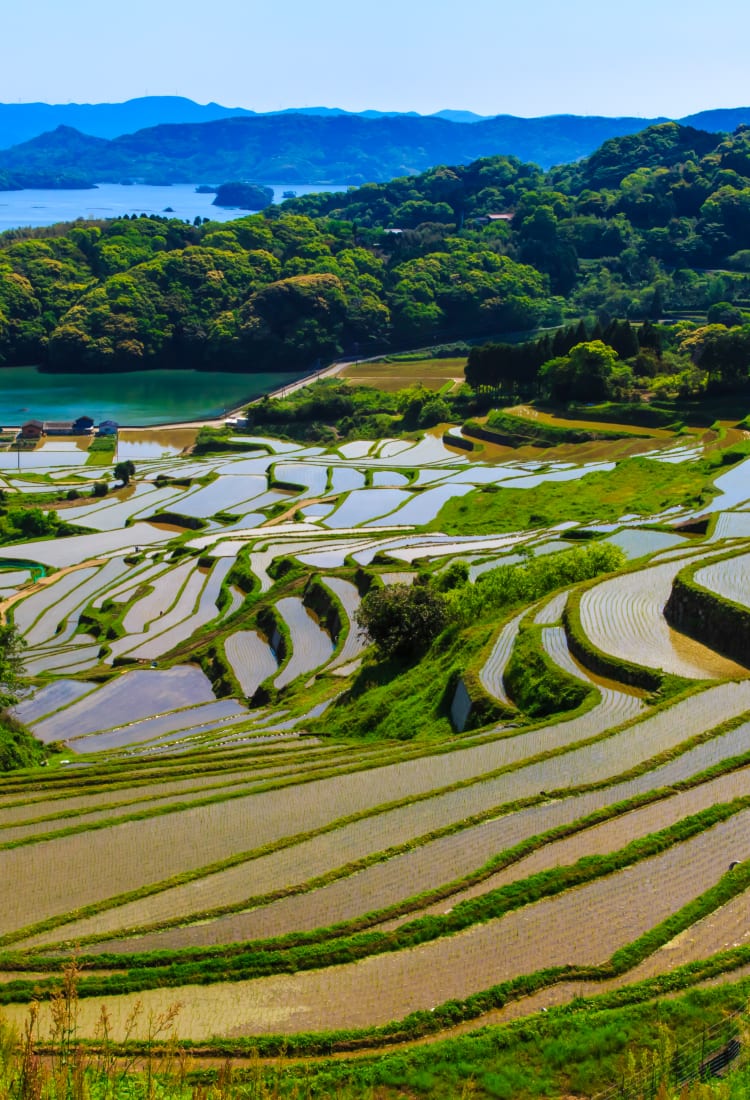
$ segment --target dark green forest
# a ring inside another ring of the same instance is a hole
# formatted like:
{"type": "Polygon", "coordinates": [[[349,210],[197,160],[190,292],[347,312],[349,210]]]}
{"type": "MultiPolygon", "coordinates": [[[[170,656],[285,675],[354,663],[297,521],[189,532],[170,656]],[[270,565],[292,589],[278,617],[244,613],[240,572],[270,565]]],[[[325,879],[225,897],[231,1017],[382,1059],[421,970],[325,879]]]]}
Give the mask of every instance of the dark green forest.
{"type": "Polygon", "coordinates": [[[174,366],[244,371],[311,368],[341,354],[357,355],[454,341],[503,342],[506,335],[588,319],[587,338],[599,339],[613,320],[674,322],[669,345],[640,360],[641,373],[670,377],[673,385],[695,389],[716,357],[730,351],[737,379],[746,377],[750,286],[750,128],[725,137],[666,122],[635,135],[612,139],[585,161],[546,172],[511,157],[494,157],[337,193],[305,196],[225,224],[144,216],[13,231],[0,235],[0,361],[9,364],[38,363],[50,371],[112,371],[174,366]]]}

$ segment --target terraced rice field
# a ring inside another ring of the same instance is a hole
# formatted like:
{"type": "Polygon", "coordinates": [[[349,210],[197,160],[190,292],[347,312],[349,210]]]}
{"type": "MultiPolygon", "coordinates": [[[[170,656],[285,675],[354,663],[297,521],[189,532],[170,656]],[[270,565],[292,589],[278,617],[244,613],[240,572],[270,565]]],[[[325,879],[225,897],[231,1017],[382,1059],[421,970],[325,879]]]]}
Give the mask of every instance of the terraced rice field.
{"type": "Polygon", "coordinates": [[[348,663],[360,655],[365,648],[365,644],[359,632],[354,618],[360,603],[360,595],[355,585],[341,578],[325,575],[322,579],[324,583],[334,594],[340,602],[345,613],[348,624],[348,632],[340,651],[331,667],[335,668],[348,663]]]}
{"type": "Polygon", "coordinates": [[[308,610],[299,598],[289,597],[278,602],[277,609],[289,631],[291,650],[287,663],[274,681],[276,688],[282,688],[304,673],[310,672],[326,662],[333,650],[333,643],[326,631],[322,629],[313,613],[308,610]]]}
{"type": "Polygon", "coordinates": [[[622,659],[693,679],[708,679],[743,676],[747,673],[742,667],[669,627],[661,613],[670,593],[672,580],[681,567],[681,559],[623,575],[595,586],[584,594],[580,606],[581,622],[586,635],[597,648],[622,659]]]}
{"type": "Polygon", "coordinates": [[[352,491],[336,511],[324,519],[324,523],[329,527],[344,529],[362,525],[392,512],[412,497],[408,492],[398,489],[374,489],[361,489],[352,491]]]}
{"type": "Polygon", "coordinates": [[[740,554],[728,559],[707,565],[697,570],[694,576],[695,582],[717,593],[727,599],[746,606],[750,603],[750,555],[740,554]]]}
{"type": "Polygon", "coordinates": [[[577,662],[570,652],[564,627],[549,626],[542,631],[542,643],[546,652],[557,666],[575,678],[597,688],[600,695],[600,706],[609,712],[611,722],[615,724],[623,722],[632,717],[643,709],[640,693],[621,689],[612,683],[594,677],[577,662]]]}
{"type": "Polygon", "coordinates": [[[217,479],[201,489],[182,498],[179,507],[180,512],[190,516],[199,517],[220,512],[239,512],[248,510],[242,506],[265,492],[267,487],[266,479],[263,475],[243,476],[220,475],[217,479]]]}
{"type": "MultiPolygon", "coordinates": [[[[465,997],[480,985],[490,986],[514,976],[557,965],[601,963],[619,947],[625,945],[694,896],[695,888],[706,889],[716,881],[716,862],[729,856],[737,842],[738,822],[731,821],[708,838],[701,837],[618,875],[540,902],[496,921],[491,921],[433,944],[320,971],[208,987],[198,1009],[191,1013],[191,1034],[203,1039],[216,1033],[216,1019],[232,1019],[226,1031],[235,1035],[365,1026],[400,1018],[427,1005],[465,997]],[[625,906],[613,904],[613,897],[622,893],[638,901],[625,906]],[[267,1018],[263,1006],[274,1003],[283,1009],[267,1018]],[[583,923],[590,931],[584,938],[577,933],[583,923]],[[711,849],[700,858],[700,844],[711,849]],[[670,892],[661,886],[668,875],[670,892]]],[[[167,991],[145,992],[141,997],[149,1010],[166,1004],[167,991]]],[[[98,1006],[94,997],[84,1005],[84,1027],[94,1027],[98,1006]]],[[[135,997],[125,997],[118,1001],[118,1013],[127,1012],[135,997]]]]}
{"type": "MultiPolygon", "coordinates": [[[[705,894],[700,919],[687,916],[615,979],[609,971],[545,991],[549,1002],[637,981],[750,941],[745,861],[750,858],[750,682],[747,671],[669,629],[661,613],[677,571],[704,554],[696,581],[738,603],[750,603],[746,473],[743,464],[719,474],[711,537],[689,541],[679,532],[640,530],[635,514],[593,529],[637,563],[585,588],[580,604],[581,625],[590,642],[617,663],[626,661],[693,680],[661,699],[596,676],[572,657],[561,619],[576,583],[480,619],[468,682],[475,698],[510,703],[502,680],[523,616],[531,615],[550,663],[597,689],[587,708],[534,723],[514,709],[512,720],[456,735],[447,727],[451,683],[470,670],[460,648],[446,649],[429,690],[444,724],[411,740],[331,738],[328,717],[376,688],[376,670],[354,620],[366,584],[413,580],[465,559],[472,574],[568,548],[560,528],[459,536],[420,531],[449,499],[483,486],[526,488],[606,470],[629,452],[570,448],[549,464],[503,452],[495,463],[453,452],[435,433],[422,439],[349,442],[334,452],[272,440],[261,455],[142,459],[133,493],[69,509],[93,533],[2,548],[6,560],[44,563],[52,572],[33,588],[26,567],[0,573],[3,602],[29,644],[25,663],[35,682],[15,711],[44,742],[64,742],[66,763],[0,778],[0,882],[12,884],[0,909],[0,989],[15,989],[7,1017],[20,1021],[35,987],[55,965],[46,955],[80,943],[95,972],[112,973],[112,954],[132,973],[133,992],[106,995],[116,1034],[137,999],[149,1012],[183,1000],[178,1030],[188,1039],[374,1027],[554,965],[603,967],[612,955],[705,894]],[[262,959],[259,942],[305,933],[303,948],[276,943],[278,972],[250,976],[235,965],[237,944],[248,959],[262,959]],[[194,967],[180,986],[145,990],[136,955],[153,953],[151,974],[172,963],[194,967]],[[314,576],[341,621],[334,639],[302,601],[314,576]],[[201,529],[158,527],[143,520],[161,509],[200,521],[201,529]],[[267,641],[273,613],[287,649],[279,664],[267,641]],[[413,921],[431,918],[422,943],[410,939],[413,921]],[[367,932],[356,962],[346,937],[367,932]]],[[[651,439],[655,461],[691,463],[698,450],[651,439]]],[[[93,1034],[101,998],[88,996],[84,973],[79,1026],[93,1034]]],[[[46,454],[50,477],[66,474],[71,451],[46,454]]],[[[667,509],[661,524],[686,519],[667,509]]],[[[503,1010],[527,1012],[531,999],[503,1010]]]]}
{"type": "Polygon", "coordinates": [[[526,612],[521,612],[502,627],[488,657],[479,674],[480,681],[487,692],[504,704],[512,704],[504,688],[504,674],[513,649],[518,632],[520,622],[526,612]]]}
{"type": "Polygon", "coordinates": [[[166,671],[127,671],[64,710],[59,710],[35,726],[34,731],[37,736],[49,740],[69,735],[73,728],[78,736],[130,722],[178,707],[211,701],[213,696],[209,682],[197,668],[187,666],[166,671]]]}
{"type": "Polygon", "coordinates": [[[255,631],[237,631],[227,638],[225,644],[225,653],[245,695],[251,697],[263,681],[273,674],[277,668],[277,662],[267,642],[255,631]]]}

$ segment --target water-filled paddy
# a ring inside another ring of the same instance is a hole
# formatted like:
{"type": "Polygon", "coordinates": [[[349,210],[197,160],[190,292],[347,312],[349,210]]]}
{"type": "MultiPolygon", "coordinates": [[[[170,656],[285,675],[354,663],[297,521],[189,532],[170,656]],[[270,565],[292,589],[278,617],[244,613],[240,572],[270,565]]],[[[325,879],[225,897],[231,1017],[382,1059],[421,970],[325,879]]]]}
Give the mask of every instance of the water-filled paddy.
{"type": "MultiPolygon", "coordinates": [[[[370,691],[368,663],[353,618],[366,584],[413,579],[413,570],[380,572],[387,557],[419,561],[421,575],[466,558],[471,573],[570,546],[540,516],[538,529],[480,536],[415,533],[449,495],[471,492],[474,484],[545,481],[581,475],[573,450],[557,456],[511,453],[503,464],[469,463],[434,435],[423,444],[401,439],[345,445],[337,455],[277,440],[252,454],[139,459],[135,491],[65,509],[67,519],[103,529],[92,535],[36,542],[37,551],[84,567],[15,606],[35,644],[27,655],[31,669],[58,675],[20,710],[49,738],[64,738],[85,767],[49,769],[50,780],[13,795],[0,784],[0,839],[23,839],[27,847],[0,851],[0,876],[20,883],[0,921],[3,929],[50,917],[60,922],[33,940],[116,934],[113,950],[221,942],[238,937],[302,930],[361,914],[475,871],[483,860],[544,830],[750,751],[747,724],[680,755],[687,740],[730,718],[745,723],[750,701],[748,682],[716,686],[653,711],[648,701],[591,675],[572,658],[559,620],[566,591],[538,606],[539,640],[550,663],[597,686],[601,696],[587,712],[499,730],[496,726],[428,740],[335,744],[327,720],[354,690],[370,691]],[[345,641],[335,641],[301,602],[315,572],[337,599],[345,641]],[[199,532],[153,527],[142,519],[160,509],[189,512],[206,524],[199,532]],[[277,665],[258,609],[272,610],[286,625],[288,651],[277,665]],[[112,627],[102,659],[85,623],[76,624],[86,600],[112,627]],[[131,889],[140,893],[86,919],[77,912],[86,902],[112,902],[131,889]],[[290,887],[303,893],[252,908],[249,897],[290,887]],[[123,670],[100,663],[120,654],[162,667],[123,670]],[[187,871],[197,876],[145,898],[141,889],[187,871]],[[353,872],[348,860],[371,859],[395,844],[406,850],[353,872]],[[245,703],[263,681],[275,682],[263,707],[245,703]],[[649,775],[636,772],[660,753],[679,754],[649,775]],[[268,477],[305,486],[300,492],[268,490],[268,477]],[[200,912],[225,903],[244,910],[214,919],[200,912]],[[301,736],[285,760],[278,748],[298,730],[321,737],[301,736]],[[210,518],[219,510],[242,516],[227,527],[210,518]],[[346,518],[347,505],[354,510],[347,527],[328,527],[321,519],[346,518]],[[169,923],[164,933],[140,933],[151,919],[169,923]],[[155,486],[159,473],[195,483],[155,486]],[[323,888],[309,880],[333,872],[343,876],[323,888]],[[206,875],[214,859],[243,861],[206,875]],[[362,663],[357,681],[333,677],[362,663]],[[507,807],[517,798],[537,803],[517,813],[507,807]],[[94,662],[106,685],[85,681],[94,662]],[[575,797],[569,788],[589,784],[597,788],[575,797]],[[79,835],[47,836],[70,824],[79,835]],[[360,501],[368,502],[369,518],[355,514],[360,501]],[[304,522],[289,506],[304,505],[304,522]],[[295,833],[324,830],[302,841],[295,833]],[[129,626],[118,638],[121,615],[129,626]]],[[[498,954],[480,926],[393,962],[419,989],[449,995],[457,980],[474,992],[489,981],[485,959],[518,973],[549,956],[578,957],[583,891],[569,891],[538,925],[529,906],[504,927],[518,931],[518,947],[498,954]],[[457,944],[459,976],[443,973],[457,944]],[[437,971],[409,970],[415,953],[437,971]]],[[[741,837],[729,829],[719,844],[707,832],[696,877],[682,857],[665,858],[664,883],[623,876],[607,896],[588,893],[598,932],[590,953],[604,949],[597,925],[625,909],[628,917],[606,935],[627,937],[708,881],[741,837]],[[632,889],[642,890],[643,906],[629,906],[632,889]]],[[[489,886],[615,845],[746,790],[746,775],[741,771],[552,845],[487,881],[489,886]]],[[[623,515],[595,530],[633,554],[657,554],[658,567],[681,569],[691,552],[724,554],[720,525],[745,514],[720,509],[711,545],[670,532],[640,530],[641,517],[623,515]]],[[[492,695],[502,698],[502,613],[496,621],[469,627],[478,644],[473,671],[492,695]]],[[[296,1030],[301,977],[276,987],[282,1027],[296,1030]]],[[[435,678],[434,699],[450,704],[449,678],[467,671],[456,648],[435,678]]],[[[387,982],[372,1011],[397,1003],[381,959],[368,961],[374,980],[387,982]]],[[[625,615],[608,626],[607,645],[629,634],[625,615]]],[[[719,480],[727,501],[743,491],[742,476],[719,480]]],[[[330,991],[343,990],[348,967],[324,973],[330,991]]],[[[615,460],[613,449],[588,458],[586,467],[615,460]]],[[[326,1026],[334,1019],[323,1001],[312,1006],[326,1026]]],[[[33,556],[27,544],[12,547],[14,560],[33,556]]],[[[633,574],[647,593],[652,569],[633,574]]],[[[61,464],[50,471],[65,478],[72,469],[61,464]]],[[[665,457],[693,462],[686,450],[665,457]]],[[[648,612],[660,620],[659,595],[648,612]]],[[[75,455],[75,443],[55,456],[75,455]]],[[[666,508],[659,522],[676,520],[666,508]]]]}
{"type": "MultiPolygon", "coordinates": [[[[364,524],[374,519],[392,512],[411,497],[407,491],[398,489],[379,489],[374,488],[353,490],[339,507],[324,520],[326,526],[344,529],[364,524]]],[[[398,522],[396,519],[389,522],[398,522]]]]}
{"type": "Polygon", "coordinates": [[[75,734],[81,735],[107,729],[169,710],[215,700],[210,683],[201,670],[194,666],[174,667],[168,671],[150,670],[132,670],[124,673],[84,698],[36,725],[33,732],[44,741],[75,734]]]}

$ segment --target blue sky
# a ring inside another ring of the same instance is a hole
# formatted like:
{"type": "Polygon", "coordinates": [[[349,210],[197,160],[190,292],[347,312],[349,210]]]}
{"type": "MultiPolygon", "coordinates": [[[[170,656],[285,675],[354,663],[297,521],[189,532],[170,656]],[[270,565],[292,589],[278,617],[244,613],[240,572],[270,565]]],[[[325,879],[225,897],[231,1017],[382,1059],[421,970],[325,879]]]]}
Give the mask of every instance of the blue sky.
{"type": "Polygon", "coordinates": [[[0,0],[4,49],[0,77],[0,101],[92,102],[121,100],[147,94],[174,94],[261,110],[317,105],[431,112],[447,107],[530,116],[559,113],[679,117],[702,109],[750,105],[750,68],[746,56],[750,32],[750,4],[745,0],[619,0],[261,0],[131,0],[126,4],[100,0],[0,0]]]}

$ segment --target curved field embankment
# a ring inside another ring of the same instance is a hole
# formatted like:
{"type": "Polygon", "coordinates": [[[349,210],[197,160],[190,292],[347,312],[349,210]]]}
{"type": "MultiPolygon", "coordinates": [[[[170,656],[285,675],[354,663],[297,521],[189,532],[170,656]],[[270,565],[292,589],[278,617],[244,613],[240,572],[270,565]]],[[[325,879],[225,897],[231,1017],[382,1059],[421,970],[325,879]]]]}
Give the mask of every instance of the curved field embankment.
{"type": "MultiPolygon", "coordinates": [[[[376,1026],[450,1000],[463,1000],[479,989],[551,967],[599,965],[717,882],[717,866],[726,866],[747,826],[748,810],[706,833],[624,870],[441,939],[412,948],[320,970],[202,987],[200,998],[189,997],[189,1011],[177,1023],[178,1033],[202,1040],[218,1033],[232,1036],[376,1026]]],[[[122,1035],[124,1019],[136,999],[141,999],[147,1011],[160,1011],[188,993],[178,987],[122,996],[108,1006],[113,1020],[112,1035],[122,1035]]],[[[79,1002],[80,1032],[93,1034],[101,1012],[101,999],[94,997],[79,1002]]],[[[13,1005],[5,1009],[12,1022],[19,1013],[13,1005]]],[[[43,1028],[46,1005],[41,1011],[43,1028]]]]}
{"type": "Polygon", "coordinates": [[[664,618],[663,609],[669,597],[673,581],[682,564],[678,560],[619,575],[588,588],[580,598],[580,624],[593,646],[620,661],[643,666],[690,679],[707,679],[746,676],[744,668],[672,629],[664,618]]]}
{"type": "Polygon", "coordinates": [[[670,596],[665,608],[665,617],[682,631],[703,643],[710,645],[729,659],[741,662],[745,670],[750,663],[750,556],[745,552],[723,557],[706,565],[691,563],[675,576],[670,596]]]}
{"type": "Polygon", "coordinates": [[[349,581],[333,576],[322,576],[322,581],[334,594],[338,600],[348,620],[348,627],[347,634],[340,652],[330,666],[331,669],[339,668],[358,658],[366,647],[366,643],[359,633],[355,617],[361,601],[360,593],[355,585],[349,581]]]}
{"type": "Polygon", "coordinates": [[[694,571],[694,579],[697,584],[716,593],[724,599],[750,608],[750,553],[740,553],[701,566],[694,571]]]}
{"type": "Polygon", "coordinates": [[[633,717],[644,709],[644,704],[638,692],[624,690],[607,682],[594,677],[577,663],[570,652],[564,626],[546,626],[542,632],[542,643],[546,652],[555,665],[574,678],[579,679],[598,690],[600,697],[598,708],[602,708],[608,714],[612,725],[620,724],[633,717]]]}
{"type": "Polygon", "coordinates": [[[299,676],[312,671],[324,664],[333,652],[333,643],[329,634],[321,628],[317,620],[298,597],[287,597],[277,602],[276,609],[288,628],[291,645],[291,656],[274,680],[274,687],[283,688],[299,676]]]}
{"type": "Polygon", "coordinates": [[[114,829],[57,839],[33,847],[0,852],[0,870],[13,876],[20,861],[35,874],[1,918],[0,932],[58,915],[168,877],[230,856],[237,851],[236,837],[242,834],[246,851],[263,845],[314,829],[326,830],[339,818],[371,808],[377,814],[378,832],[372,836],[372,819],[368,822],[371,846],[382,847],[388,834],[383,810],[393,800],[427,796],[394,812],[392,842],[406,842],[412,837],[518,799],[537,797],[540,790],[549,791],[612,779],[655,755],[672,749],[719,720],[727,720],[750,707],[750,683],[721,685],[650,715],[607,739],[528,764],[523,749],[530,738],[542,751],[556,727],[546,727],[439,757],[429,757],[313,781],[298,787],[253,795],[180,812],[180,835],[168,841],[159,817],[124,824],[114,829]],[[512,749],[518,766],[504,771],[497,753],[512,749]],[[77,871],[73,880],[54,874],[53,868],[74,863],[77,871]],[[440,786],[452,788],[463,772],[470,785],[440,792],[440,786]],[[108,866],[96,871],[105,852],[108,866]],[[501,770],[495,777],[486,773],[491,767],[501,770]]]}
{"type": "Polygon", "coordinates": [[[225,639],[224,648],[227,659],[245,695],[250,698],[264,680],[273,674],[277,668],[277,662],[267,641],[256,631],[237,631],[225,639]]]}
{"type": "Polygon", "coordinates": [[[571,824],[570,812],[584,815],[607,806],[609,795],[582,795],[552,812],[549,805],[483,823],[392,857],[333,882],[244,911],[128,939],[100,944],[100,950],[124,953],[172,949],[266,939],[293,932],[330,926],[393,906],[404,906],[406,900],[425,893],[426,904],[414,903],[400,917],[373,924],[381,929],[395,928],[416,916],[439,915],[463,902],[545,870],[573,863],[585,856],[604,855],[720,802],[744,796],[747,792],[748,770],[744,769],[607,820],[579,830],[560,840],[551,840],[495,874],[482,874],[474,885],[465,888],[449,889],[504,851],[537,835],[529,828],[571,824]],[[440,892],[440,899],[430,904],[429,893],[440,892]]]}
{"type": "Polygon", "coordinates": [[[561,620],[567,602],[568,594],[567,590],[554,596],[544,604],[536,614],[533,621],[537,625],[553,625],[557,623],[561,620]]]}

